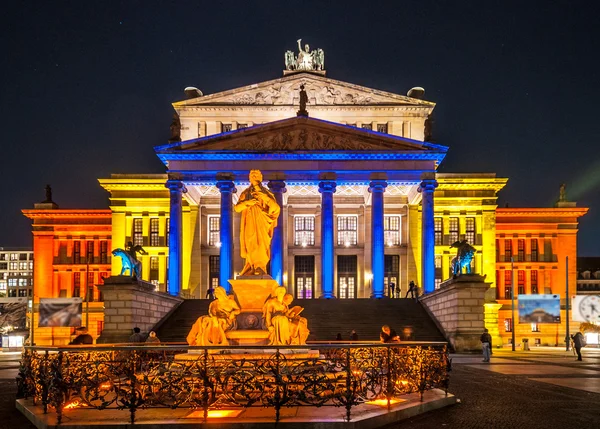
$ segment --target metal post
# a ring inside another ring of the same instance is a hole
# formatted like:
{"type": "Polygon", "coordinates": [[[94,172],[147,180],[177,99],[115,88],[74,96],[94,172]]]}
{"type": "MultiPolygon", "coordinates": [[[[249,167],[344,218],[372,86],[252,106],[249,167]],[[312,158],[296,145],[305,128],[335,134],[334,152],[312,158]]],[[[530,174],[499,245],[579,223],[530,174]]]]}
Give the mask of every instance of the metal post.
{"type": "Polygon", "coordinates": [[[90,329],[89,324],[89,254],[87,254],[86,257],[86,323],[85,325],[88,330],[90,329]]]}
{"type": "Polygon", "coordinates": [[[511,328],[512,334],[512,351],[515,351],[516,344],[515,326],[516,328],[515,317],[515,309],[514,276],[514,259],[515,258],[511,257],[511,290],[512,312],[512,320],[511,318],[512,324],[511,328]]]}
{"type": "Polygon", "coordinates": [[[569,269],[568,264],[568,256],[566,256],[566,279],[565,277],[566,290],[565,295],[566,293],[566,330],[565,337],[566,347],[566,351],[570,351],[569,323],[569,295],[568,272],[569,269]]]}

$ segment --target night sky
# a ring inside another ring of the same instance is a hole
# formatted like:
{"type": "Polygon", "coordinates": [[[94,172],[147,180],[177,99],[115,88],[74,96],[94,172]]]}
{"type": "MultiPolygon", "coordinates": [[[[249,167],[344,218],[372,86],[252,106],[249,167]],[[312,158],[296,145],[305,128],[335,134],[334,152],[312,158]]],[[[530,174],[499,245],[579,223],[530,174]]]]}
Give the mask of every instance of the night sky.
{"type": "Polygon", "coordinates": [[[579,256],[600,256],[600,130],[597,104],[600,99],[600,31],[594,2],[372,1],[315,2],[183,1],[36,1],[12,1],[3,6],[0,31],[2,35],[0,115],[2,139],[0,246],[31,246],[31,225],[20,211],[44,199],[44,186],[51,183],[55,201],[62,208],[108,208],[108,195],[96,181],[113,173],[161,173],[165,171],[152,148],[167,141],[173,111],[170,103],[185,98],[183,88],[194,85],[206,94],[281,77],[285,50],[297,50],[296,39],[325,50],[327,77],[401,94],[418,85],[426,88],[425,99],[436,102],[434,135],[436,142],[451,148],[439,172],[494,172],[511,180],[500,194],[500,207],[549,207],[557,200],[560,183],[567,183],[567,198],[591,210],[580,222],[579,256]]]}

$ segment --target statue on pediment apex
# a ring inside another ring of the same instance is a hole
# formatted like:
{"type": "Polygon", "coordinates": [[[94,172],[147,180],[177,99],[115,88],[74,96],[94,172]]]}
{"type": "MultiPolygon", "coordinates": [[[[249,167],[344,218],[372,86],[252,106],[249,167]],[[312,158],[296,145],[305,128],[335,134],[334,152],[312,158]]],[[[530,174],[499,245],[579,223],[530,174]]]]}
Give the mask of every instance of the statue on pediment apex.
{"type": "Polygon", "coordinates": [[[296,58],[293,52],[289,50],[285,52],[284,56],[285,62],[285,69],[289,71],[295,70],[300,71],[324,71],[324,53],[323,49],[318,49],[311,51],[309,45],[305,44],[303,48],[301,43],[302,39],[297,39],[299,53],[296,58]]]}
{"type": "Polygon", "coordinates": [[[566,190],[566,183],[565,185],[564,183],[560,185],[559,192],[559,202],[565,202],[567,201],[566,190]]]}

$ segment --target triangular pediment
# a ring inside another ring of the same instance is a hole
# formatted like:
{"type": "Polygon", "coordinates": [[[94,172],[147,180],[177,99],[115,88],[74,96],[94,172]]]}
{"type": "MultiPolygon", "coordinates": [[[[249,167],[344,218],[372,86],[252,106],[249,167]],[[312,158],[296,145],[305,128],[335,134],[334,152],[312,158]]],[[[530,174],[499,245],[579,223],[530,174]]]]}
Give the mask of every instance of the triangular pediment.
{"type": "Polygon", "coordinates": [[[294,74],[277,79],[204,96],[173,103],[175,109],[194,106],[223,105],[298,105],[300,85],[304,85],[309,101],[308,106],[355,105],[394,105],[427,107],[433,108],[435,103],[406,96],[369,88],[306,72],[294,74]]]}
{"type": "Polygon", "coordinates": [[[443,153],[447,152],[447,147],[377,132],[351,127],[318,119],[302,117],[296,117],[239,130],[171,144],[157,147],[156,151],[160,154],[190,152],[214,151],[261,152],[267,153],[275,152],[367,151],[416,152],[434,152],[443,153]]]}

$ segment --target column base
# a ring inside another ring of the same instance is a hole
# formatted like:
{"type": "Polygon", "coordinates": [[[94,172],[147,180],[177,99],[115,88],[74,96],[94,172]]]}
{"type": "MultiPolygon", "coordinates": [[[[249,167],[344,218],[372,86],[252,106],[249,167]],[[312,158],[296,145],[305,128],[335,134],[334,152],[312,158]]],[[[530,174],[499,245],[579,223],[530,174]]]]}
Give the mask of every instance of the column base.
{"type": "Polygon", "coordinates": [[[336,299],[338,298],[334,295],[328,296],[322,295],[318,298],[321,299],[336,299]]]}

